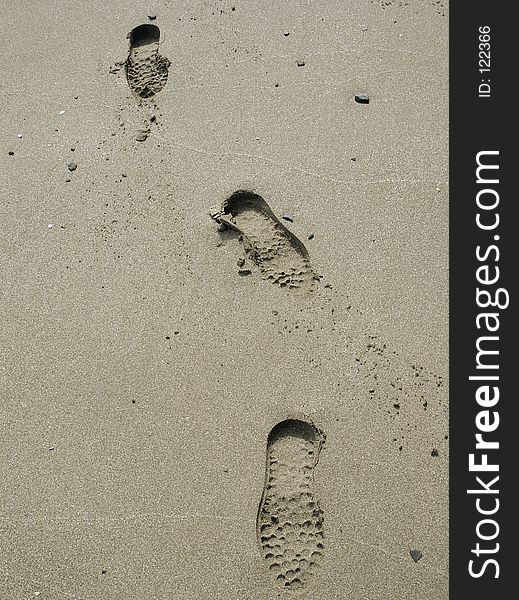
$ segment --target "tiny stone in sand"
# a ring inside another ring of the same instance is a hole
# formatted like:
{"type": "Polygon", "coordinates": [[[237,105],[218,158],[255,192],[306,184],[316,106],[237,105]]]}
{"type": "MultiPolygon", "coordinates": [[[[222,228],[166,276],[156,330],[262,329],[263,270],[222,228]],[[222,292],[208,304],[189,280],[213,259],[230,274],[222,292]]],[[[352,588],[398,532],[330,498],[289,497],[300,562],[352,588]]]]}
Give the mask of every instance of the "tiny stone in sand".
{"type": "Polygon", "coordinates": [[[422,556],[422,552],[419,550],[415,549],[411,549],[410,552],[410,554],[415,563],[419,561],[420,560],[422,556]]]}

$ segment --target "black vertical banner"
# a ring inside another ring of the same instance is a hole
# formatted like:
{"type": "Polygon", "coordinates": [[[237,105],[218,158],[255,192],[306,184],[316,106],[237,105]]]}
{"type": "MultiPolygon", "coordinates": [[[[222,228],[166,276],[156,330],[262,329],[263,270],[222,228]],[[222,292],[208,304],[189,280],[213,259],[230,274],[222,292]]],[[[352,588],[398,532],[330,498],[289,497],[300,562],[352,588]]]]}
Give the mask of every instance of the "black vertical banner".
{"type": "Polygon", "coordinates": [[[516,86],[516,66],[513,30],[515,22],[512,16],[513,3],[473,1],[469,2],[451,2],[450,13],[450,408],[450,599],[505,599],[517,576],[514,510],[517,503],[513,492],[519,471],[515,464],[519,442],[516,414],[518,399],[512,379],[519,372],[517,343],[516,293],[519,270],[519,222],[517,216],[518,193],[512,186],[519,171],[517,146],[511,142],[518,138],[518,109],[512,110],[516,86]]]}

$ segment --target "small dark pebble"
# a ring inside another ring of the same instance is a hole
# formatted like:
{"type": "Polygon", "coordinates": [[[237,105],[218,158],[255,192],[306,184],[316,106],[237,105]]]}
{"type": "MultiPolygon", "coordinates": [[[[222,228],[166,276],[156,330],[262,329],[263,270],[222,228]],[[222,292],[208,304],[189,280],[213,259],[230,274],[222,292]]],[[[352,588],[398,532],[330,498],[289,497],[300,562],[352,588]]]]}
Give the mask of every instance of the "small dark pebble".
{"type": "Polygon", "coordinates": [[[395,409],[399,409],[400,408],[400,404],[398,403],[394,403],[393,406],[395,409]]]}
{"type": "Polygon", "coordinates": [[[73,162],[70,162],[68,165],[68,170],[72,172],[76,170],[77,168],[77,164],[73,162]]]}
{"type": "Polygon", "coordinates": [[[10,156],[14,156],[14,152],[13,151],[9,151],[8,154],[10,156]]]}
{"type": "Polygon", "coordinates": [[[358,159],[356,157],[352,157],[351,160],[352,161],[354,162],[358,159]]]}
{"type": "Polygon", "coordinates": [[[294,221],[294,215],[290,213],[287,213],[283,214],[282,218],[287,221],[292,222],[294,221]]]}
{"type": "Polygon", "coordinates": [[[148,136],[148,132],[144,130],[142,130],[138,132],[135,139],[136,139],[136,141],[142,142],[146,140],[148,136]]]}
{"type": "Polygon", "coordinates": [[[431,452],[431,456],[434,457],[438,457],[439,455],[439,453],[437,449],[433,449],[431,452]]]}
{"type": "Polygon", "coordinates": [[[155,122],[156,120],[156,115],[152,115],[150,118],[150,122],[155,122]]]}
{"type": "Polygon", "coordinates": [[[251,275],[252,272],[248,269],[240,269],[238,272],[240,276],[244,277],[245,276],[251,275]]]}
{"type": "Polygon", "coordinates": [[[157,15],[155,14],[148,14],[148,19],[151,20],[155,20],[157,17],[157,15]]]}
{"type": "Polygon", "coordinates": [[[369,96],[368,96],[364,94],[357,94],[359,95],[355,95],[355,101],[358,103],[364,104],[368,104],[370,101],[369,96]]]}
{"type": "Polygon", "coordinates": [[[237,264],[239,267],[243,267],[245,264],[245,259],[241,258],[237,260],[237,264]]]}
{"type": "Polygon", "coordinates": [[[298,67],[302,67],[305,66],[305,62],[303,61],[297,61],[297,65],[298,67]]]}
{"type": "Polygon", "coordinates": [[[314,238],[314,234],[312,233],[308,235],[308,240],[312,240],[314,238]]]}
{"type": "Polygon", "coordinates": [[[410,552],[410,554],[415,563],[419,561],[422,557],[422,552],[419,550],[415,549],[411,549],[410,552]]]}
{"type": "Polygon", "coordinates": [[[288,37],[290,34],[290,32],[286,31],[282,34],[286,37],[288,37]]]}
{"type": "Polygon", "coordinates": [[[103,574],[103,575],[107,573],[107,570],[103,570],[102,569],[101,574],[103,574]]]}

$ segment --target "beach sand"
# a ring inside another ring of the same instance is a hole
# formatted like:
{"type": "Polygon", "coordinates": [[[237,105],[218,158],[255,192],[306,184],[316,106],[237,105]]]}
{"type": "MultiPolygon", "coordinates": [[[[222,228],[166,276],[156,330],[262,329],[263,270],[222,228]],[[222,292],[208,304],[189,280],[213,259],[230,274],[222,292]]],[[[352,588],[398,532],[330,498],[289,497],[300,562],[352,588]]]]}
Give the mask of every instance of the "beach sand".
{"type": "Polygon", "coordinates": [[[1,329],[2,365],[1,418],[0,599],[113,600],[326,598],[363,600],[446,599],[448,594],[448,169],[447,8],[444,2],[253,2],[249,0],[62,2],[3,2],[0,45],[4,66],[0,169],[2,188],[1,329]],[[223,210],[227,199],[239,189],[258,195],[271,212],[229,216],[239,230],[220,228],[209,212],[223,210]],[[143,23],[160,28],[140,30],[127,80],[128,34],[143,23]],[[282,280],[288,266],[301,281],[282,280]],[[355,95],[368,95],[369,103],[355,101],[355,95]],[[278,284],[267,278],[275,270],[278,284]]]}

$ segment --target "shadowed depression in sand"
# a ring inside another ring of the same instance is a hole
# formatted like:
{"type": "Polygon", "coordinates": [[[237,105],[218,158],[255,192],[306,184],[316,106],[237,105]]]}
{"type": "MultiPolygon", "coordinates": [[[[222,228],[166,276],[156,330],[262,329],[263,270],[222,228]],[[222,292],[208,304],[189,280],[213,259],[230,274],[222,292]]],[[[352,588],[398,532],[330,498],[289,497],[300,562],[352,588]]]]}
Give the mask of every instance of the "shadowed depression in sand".
{"type": "Polygon", "coordinates": [[[221,211],[213,214],[213,218],[218,222],[238,231],[241,235],[245,250],[248,256],[259,269],[263,278],[283,288],[294,289],[307,292],[312,291],[315,277],[311,267],[308,251],[302,242],[292,233],[282,223],[275,215],[265,200],[259,195],[249,191],[240,190],[231,195],[224,203],[221,211]]]}
{"type": "Polygon", "coordinates": [[[324,547],[323,514],[314,487],[314,469],[319,459],[319,455],[325,436],[311,424],[300,420],[286,420],[275,426],[268,437],[265,487],[259,509],[257,521],[257,532],[262,552],[271,574],[279,585],[287,589],[293,590],[305,587],[311,580],[323,557],[324,547]]]}
{"type": "Polygon", "coordinates": [[[159,53],[160,30],[156,25],[148,24],[143,24],[132,30],[128,36],[130,43],[129,55],[125,64],[127,80],[130,87],[136,94],[144,98],[149,98],[160,92],[166,84],[168,77],[169,60],[159,53]]]}

